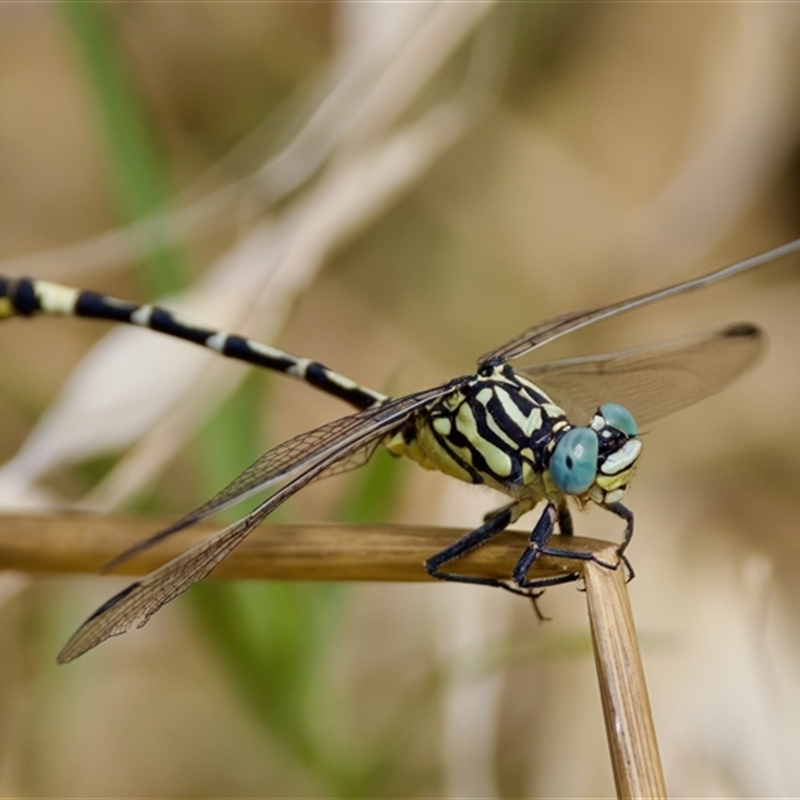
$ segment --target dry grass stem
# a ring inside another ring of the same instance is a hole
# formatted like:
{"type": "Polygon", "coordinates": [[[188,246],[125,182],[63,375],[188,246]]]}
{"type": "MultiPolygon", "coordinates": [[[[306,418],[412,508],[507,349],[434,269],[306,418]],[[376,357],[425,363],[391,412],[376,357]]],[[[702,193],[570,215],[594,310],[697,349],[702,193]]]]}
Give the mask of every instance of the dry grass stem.
{"type": "MultiPolygon", "coordinates": [[[[289,525],[267,524],[244,541],[211,575],[216,578],[246,579],[389,581],[429,581],[423,561],[464,534],[463,529],[396,525],[289,525]]],[[[96,573],[114,556],[167,524],[172,520],[69,513],[0,516],[0,568],[37,573],[96,573]]],[[[523,531],[505,531],[488,547],[480,548],[457,562],[457,569],[464,573],[506,578],[527,544],[528,534],[523,531]]],[[[119,567],[122,574],[141,575],[163,564],[220,528],[209,522],[178,533],[119,567]]],[[[544,577],[577,569],[575,560],[541,558],[532,577],[544,577]]],[[[575,537],[571,546],[582,552],[602,550],[609,545],[605,542],[575,537]]]]}
{"type": "MultiPolygon", "coordinates": [[[[640,654],[623,569],[613,571],[589,561],[583,569],[592,636],[610,752],[618,798],[666,798],[666,790],[640,654]]],[[[598,554],[601,559],[613,563],[617,556],[610,546],[607,551],[598,554]]]]}

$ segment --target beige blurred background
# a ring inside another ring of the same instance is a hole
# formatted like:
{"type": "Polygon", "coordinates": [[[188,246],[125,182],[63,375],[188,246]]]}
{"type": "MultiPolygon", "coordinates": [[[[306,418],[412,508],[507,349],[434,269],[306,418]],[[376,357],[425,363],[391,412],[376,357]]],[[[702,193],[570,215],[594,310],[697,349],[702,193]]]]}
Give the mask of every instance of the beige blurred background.
{"type": "MultiPolygon", "coordinates": [[[[103,5],[106,44],[133,92],[158,168],[147,197],[171,200],[157,230],[127,227],[144,212],[125,193],[125,171],[86,60],[85,24],[56,5],[3,5],[0,14],[0,272],[40,276],[138,299],[155,299],[159,288],[141,277],[149,243],[162,236],[181,260],[182,287],[168,303],[205,322],[262,338],[394,395],[472,371],[475,357],[549,315],[616,300],[694,276],[798,236],[799,10],[794,4],[179,4],[103,5]]],[[[150,624],[64,668],[53,663],[62,641],[85,615],[124,584],[113,578],[50,579],[0,574],[0,795],[9,796],[431,796],[451,797],[608,796],[613,788],[581,594],[568,586],[547,592],[542,605],[552,622],[539,625],[526,604],[501,592],[454,586],[355,585],[325,627],[323,678],[308,687],[316,758],[303,759],[254,717],[187,595],[150,624]],[[374,777],[353,788],[331,778],[344,749],[355,764],[375,758],[374,777]],[[498,666],[432,682],[438,664],[466,663],[494,653],[498,666]],[[399,744],[384,765],[371,748],[381,736],[399,744]]],[[[653,426],[628,503],[638,522],[630,554],[638,576],[630,586],[670,794],[677,796],[797,796],[800,790],[800,621],[794,575],[800,563],[799,285],[796,258],[722,285],[581,331],[547,348],[545,358],[622,348],[748,319],[766,328],[771,347],[761,363],[724,393],[653,426]]],[[[196,432],[247,370],[217,365],[141,330],[109,340],[65,397],[58,392],[104,328],[70,319],[0,325],[0,450],[9,463],[0,473],[0,499],[8,509],[90,499],[94,507],[182,513],[212,492],[198,476],[196,432]]],[[[498,497],[409,467],[389,520],[475,526],[498,497]]],[[[253,419],[261,449],[347,411],[306,387],[280,377],[269,380],[253,419]]],[[[336,478],[294,499],[286,519],[330,520],[348,480],[336,478]]],[[[576,520],[579,534],[615,537],[618,522],[595,508],[576,520]]]]}

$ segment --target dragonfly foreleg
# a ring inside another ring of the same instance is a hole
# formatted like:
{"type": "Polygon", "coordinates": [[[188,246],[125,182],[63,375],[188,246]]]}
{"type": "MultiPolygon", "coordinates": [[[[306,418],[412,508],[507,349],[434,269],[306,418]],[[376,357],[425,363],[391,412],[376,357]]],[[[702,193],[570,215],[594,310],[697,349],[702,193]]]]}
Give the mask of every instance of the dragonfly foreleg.
{"type": "Polygon", "coordinates": [[[532,532],[528,548],[519,560],[512,574],[515,583],[524,590],[544,587],[577,579],[578,572],[552,578],[540,578],[529,580],[528,575],[536,559],[541,555],[585,561],[592,561],[608,569],[616,570],[622,562],[627,570],[627,580],[631,580],[635,574],[631,565],[624,552],[633,535],[633,514],[624,506],[619,503],[609,504],[606,508],[626,520],[626,527],[622,542],[616,550],[620,560],[613,565],[598,558],[592,553],[581,552],[565,548],[551,547],[549,544],[558,519],[561,535],[572,535],[572,526],[568,511],[564,505],[557,508],[549,502],[532,532]],[[563,529],[565,516],[568,521],[566,525],[567,531],[563,529]]]}
{"type": "Polygon", "coordinates": [[[517,563],[512,574],[514,582],[522,589],[546,588],[550,586],[577,580],[579,576],[578,572],[530,580],[528,575],[536,559],[542,554],[572,557],[573,551],[551,548],[547,546],[554,532],[556,521],[562,524],[562,518],[566,515],[568,530],[567,535],[572,535],[572,526],[568,511],[564,505],[558,508],[552,503],[548,503],[532,531],[528,547],[517,563]]]}
{"type": "Polygon", "coordinates": [[[573,521],[566,500],[562,498],[558,507],[558,518],[559,534],[562,536],[572,536],[574,532],[573,521]]]}
{"type": "Polygon", "coordinates": [[[606,505],[605,508],[620,517],[626,521],[626,526],[622,541],[620,545],[617,549],[617,553],[621,561],[625,566],[627,573],[626,581],[632,580],[635,576],[635,572],[625,553],[633,535],[634,521],[632,512],[619,502],[606,505]]]}

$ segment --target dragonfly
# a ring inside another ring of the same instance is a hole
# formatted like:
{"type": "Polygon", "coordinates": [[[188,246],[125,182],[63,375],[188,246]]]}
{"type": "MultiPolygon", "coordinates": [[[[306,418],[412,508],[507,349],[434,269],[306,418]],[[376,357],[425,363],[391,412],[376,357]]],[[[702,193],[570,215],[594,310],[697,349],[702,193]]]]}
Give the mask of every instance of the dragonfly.
{"type": "Polygon", "coordinates": [[[108,566],[114,566],[175,533],[255,493],[274,490],[250,512],[113,596],[81,624],[58,656],[58,663],[69,662],[107,639],[144,625],[160,608],[204,578],[269,515],[312,481],[365,464],[379,446],[465,482],[488,486],[505,494],[510,502],[486,516],[480,525],[425,561],[424,566],[431,578],[497,587],[535,599],[544,588],[580,579],[580,571],[530,578],[532,566],[541,555],[597,561],[596,555],[568,548],[573,529],[569,500],[582,509],[594,503],[625,522],[615,564],[602,564],[614,570],[622,564],[634,575],[625,553],[634,532],[634,514],[622,503],[641,455],[640,428],[720,391],[757,360],[764,347],[764,334],[755,324],[743,323],[622,351],[512,367],[511,362],[558,338],[611,317],[716,283],[800,250],[800,239],[702,276],[601,307],[553,316],[479,358],[475,374],[457,377],[442,385],[394,398],[362,386],[314,360],[299,357],[236,334],[210,329],[158,306],[131,302],[42,280],[0,277],[0,319],[41,315],[68,315],[140,326],[208,348],[224,356],[290,375],[356,407],[356,412],[307,431],[272,448],[213,497],[169,526],[120,554],[108,566]],[[545,505],[511,574],[503,579],[460,574],[453,562],[489,541],[541,503],[545,505]]]}

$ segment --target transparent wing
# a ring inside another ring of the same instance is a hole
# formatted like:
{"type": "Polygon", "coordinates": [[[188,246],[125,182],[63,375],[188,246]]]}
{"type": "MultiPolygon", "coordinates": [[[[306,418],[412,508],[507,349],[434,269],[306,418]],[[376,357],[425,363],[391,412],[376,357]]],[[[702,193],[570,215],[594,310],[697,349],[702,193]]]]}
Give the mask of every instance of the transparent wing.
{"type": "MultiPolygon", "coordinates": [[[[451,390],[452,384],[388,401],[360,412],[333,421],[297,436],[271,449],[208,501],[165,528],[121,553],[106,565],[105,570],[110,570],[139,553],[171,535],[257,492],[262,491],[326,458],[330,451],[347,442],[353,436],[359,439],[371,424],[383,429],[383,418],[398,419],[393,424],[397,427],[414,409],[451,390]]],[[[362,466],[373,453],[379,441],[377,434],[374,442],[371,436],[358,448],[337,459],[315,477],[340,473],[362,466]]]]}
{"type": "Polygon", "coordinates": [[[330,469],[354,456],[398,427],[419,407],[449,392],[453,384],[390,401],[318,428],[275,448],[256,464],[266,463],[271,453],[284,453],[290,444],[294,455],[275,459],[282,464],[283,476],[296,473],[294,478],[249,514],[128,587],[100,607],[72,636],[58,657],[59,664],[68,662],[112,636],[125,633],[137,619],[139,628],[160,608],[209,574],[249,533],[273,511],[295,493],[330,469]]]}
{"type": "Polygon", "coordinates": [[[372,457],[381,444],[380,440],[376,440],[360,450],[354,453],[346,459],[338,462],[333,465],[320,474],[319,478],[324,478],[342,474],[358,469],[366,464],[372,457]]]}
{"type": "MultiPolygon", "coordinates": [[[[262,491],[309,466],[318,459],[324,457],[331,445],[346,440],[349,435],[362,430],[374,417],[376,408],[387,409],[385,404],[366,411],[341,418],[299,435],[271,449],[204,504],[193,510],[168,527],[159,531],[152,536],[134,545],[111,560],[103,570],[108,571],[169,536],[238,502],[257,492],[262,491]]],[[[330,469],[329,474],[346,471],[366,463],[378,442],[353,454],[343,463],[338,462],[330,469]]]]}
{"type": "Polygon", "coordinates": [[[789,254],[800,250],[800,238],[775,249],[715,271],[704,276],[612,304],[594,309],[563,314],[547,320],[524,332],[514,339],[498,348],[481,356],[478,362],[480,368],[489,362],[504,361],[522,356],[526,353],[568,333],[599,321],[639,307],[700,288],[770,262],[789,254]]]}
{"type": "Polygon", "coordinates": [[[766,338],[760,329],[748,323],[739,323],[714,331],[697,334],[615,353],[580,357],[516,368],[516,372],[525,376],[546,392],[567,414],[575,424],[587,424],[600,404],[607,402],[619,403],[629,410],[640,427],[675,412],[719,391],[755,362],[764,348],[766,338]]]}

